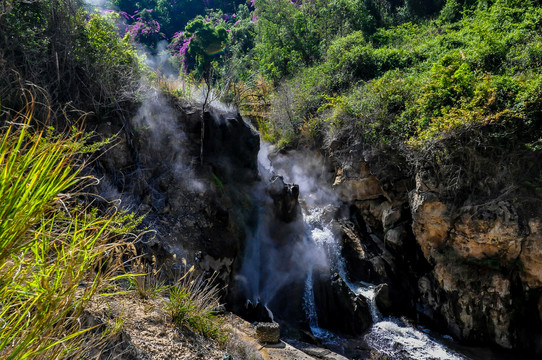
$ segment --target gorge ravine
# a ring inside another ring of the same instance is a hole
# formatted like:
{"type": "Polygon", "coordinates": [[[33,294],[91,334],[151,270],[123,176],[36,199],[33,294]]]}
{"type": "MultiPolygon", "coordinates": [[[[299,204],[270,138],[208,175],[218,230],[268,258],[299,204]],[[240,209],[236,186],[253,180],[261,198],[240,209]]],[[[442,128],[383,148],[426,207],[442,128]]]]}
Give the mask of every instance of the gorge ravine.
{"type": "MultiPolygon", "coordinates": [[[[269,162],[265,158],[266,146],[261,146],[258,134],[238,114],[216,110],[205,113],[204,166],[199,168],[192,159],[198,159],[201,112],[197,106],[169,99],[157,93],[149,96],[132,121],[136,132],[134,137],[120,131],[121,142],[100,160],[98,169],[103,176],[99,191],[106,199],[120,196],[124,203],[147,215],[146,222],[158,232],[156,238],[140,244],[141,252],[160,258],[174,274],[181,257],[195,263],[201,271],[219,271],[221,281],[228,285],[227,306],[241,313],[247,298],[254,301],[267,299],[277,321],[287,320],[292,328],[311,329],[304,302],[308,261],[315,268],[330,266],[330,272],[313,271],[311,276],[322,285],[314,287],[315,299],[327,299],[327,304],[315,304],[316,308],[325,308],[332,301],[343,301],[332,294],[352,294],[343,281],[387,284],[376,301],[383,315],[406,315],[411,319],[419,319],[457,340],[473,344],[496,345],[516,351],[535,352],[541,343],[542,284],[540,215],[534,214],[527,218],[509,203],[498,202],[472,207],[454,208],[438,198],[438,188],[422,173],[413,179],[386,177],[383,183],[370,169],[370,159],[352,158],[350,163],[338,162],[332,154],[314,150],[271,152],[269,162]],[[240,289],[240,283],[251,244],[250,239],[270,229],[277,232],[283,247],[296,246],[285,260],[288,265],[268,268],[252,290],[240,289]],[[258,155],[261,163],[271,166],[285,179],[275,178],[275,189],[264,184],[266,176],[258,164],[258,155]],[[484,259],[506,259],[511,266],[518,255],[522,265],[514,268],[502,267],[484,259]],[[328,231],[336,241],[333,245],[313,246],[320,235],[325,239],[328,231]],[[287,284],[288,294],[281,299],[272,296],[281,283],[287,284]],[[338,248],[344,261],[343,270],[336,264],[338,248]],[[348,279],[337,280],[339,270],[346,272],[348,279]],[[323,226],[311,222],[316,212],[323,226]],[[520,302],[523,306],[520,312],[514,310],[520,302]],[[266,222],[267,230],[257,226],[266,222]],[[262,214],[265,221],[258,220],[258,213],[262,214]]],[[[342,309],[366,307],[361,321],[346,329],[339,324],[325,323],[321,327],[352,336],[368,329],[372,320],[367,300],[346,296],[342,309]]],[[[98,131],[105,135],[119,132],[114,124],[99,124],[98,131]]]]}

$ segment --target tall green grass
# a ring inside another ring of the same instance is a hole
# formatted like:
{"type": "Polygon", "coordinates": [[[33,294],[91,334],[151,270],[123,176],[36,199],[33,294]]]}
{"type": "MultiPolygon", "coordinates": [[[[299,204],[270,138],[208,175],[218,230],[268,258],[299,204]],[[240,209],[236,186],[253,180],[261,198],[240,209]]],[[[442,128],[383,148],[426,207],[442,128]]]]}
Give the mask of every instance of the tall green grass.
{"type": "Polygon", "coordinates": [[[84,347],[95,346],[105,340],[104,333],[92,339],[87,332],[91,329],[83,327],[81,317],[89,301],[117,275],[115,263],[111,256],[119,246],[118,229],[126,218],[113,211],[108,215],[103,215],[79,202],[73,192],[83,188],[86,178],[80,175],[84,165],[79,160],[79,153],[83,146],[78,133],[65,136],[57,135],[50,129],[39,129],[33,125],[33,104],[31,101],[25,109],[7,121],[4,128],[0,129],[0,359],[49,359],[84,358],[84,347]]]}
{"type": "Polygon", "coordinates": [[[223,318],[217,315],[217,309],[219,306],[219,297],[220,287],[215,283],[216,275],[206,280],[203,276],[203,274],[195,275],[194,267],[192,267],[170,287],[170,296],[165,308],[174,323],[181,328],[185,327],[206,337],[215,340],[220,344],[224,344],[227,340],[227,332],[223,326],[223,318]]]}

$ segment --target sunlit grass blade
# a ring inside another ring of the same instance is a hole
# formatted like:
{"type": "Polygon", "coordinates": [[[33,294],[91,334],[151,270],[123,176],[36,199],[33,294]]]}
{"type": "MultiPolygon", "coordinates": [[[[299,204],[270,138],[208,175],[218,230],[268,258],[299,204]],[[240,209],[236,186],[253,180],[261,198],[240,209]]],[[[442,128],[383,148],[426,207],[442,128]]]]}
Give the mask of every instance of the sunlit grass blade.
{"type": "Polygon", "coordinates": [[[106,336],[89,336],[88,332],[94,327],[85,327],[80,319],[88,304],[104,285],[108,288],[119,272],[111,254],[119,253],[115,249],[122,246],[122,240],[125,236],[118,229],[131,230],[135,223],[131,217],[104,209],[101,213],[97,210],[83,207],[70,193],[83,187],[85,178],[80,175],[83,164],[80,160],[79,151],[84,148],[77,133],[66,135],[55,135],[51,130],[41,131],[32,126],[32,106],[30,103],[26,112],[21,112],[0,131],[0,232],[0,358],[5,360],[83,358],[87,347],[97,346],[106,336]]]}

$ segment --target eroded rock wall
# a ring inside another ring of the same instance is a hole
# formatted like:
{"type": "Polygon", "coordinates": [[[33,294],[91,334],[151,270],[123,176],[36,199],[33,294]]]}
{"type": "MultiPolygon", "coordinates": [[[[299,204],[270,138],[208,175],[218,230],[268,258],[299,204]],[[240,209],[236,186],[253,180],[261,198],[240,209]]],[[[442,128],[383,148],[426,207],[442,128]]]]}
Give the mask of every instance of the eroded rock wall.
{"type": "Polygon", "coordinates": [[[171,281],[182,274],[183,269],[195,264],[197,268],[210,274],[217,271],[224,284],[230,283],[233,271],[244,247],[244,219],[250,211],[250,197],[247,187],[258,178],[257,157],[259,146],[259,137],[256,131],[242,119],[238,113],[213,110],[202,113],[201,106],[181,101],[156,91],[147,95],[127,115],[124,122],[87,124],[88,128],[105,137],[116,135],[115,145],[101,155],[92,168],[93,173],[101,180],[95,189],[100,201],[113,201],[120,198],[119,207],[135,212],[138,216],[144,216],[144,225],[149,231],[136,244],[141,255],[154,257],[163,272],[171,281]],[[203,162],[201,158],[202,120],[205,131],[203,138],[203,162]]]}
{"type": "Polygon", "coordinates": [[[524,211],[520,202],[510,198],[494,199],[458,204],[442,196],[439,188],[427,174],[418,173],[414,179],[403,178],[387,179],[381,183],[365,161],[350,163],[336,172],[334,188],[343,201],[355,205],[368,228],[369,238],[361,239],[361,251],[350,245],[352,240],[345,241],[344,246],[357,254],[357,263],[350,261],[356,271],[361,280],[389,282],[392,300],[402,287],[415,287],[409,291],[415,298],[414,305],[418,313],[458,339],[472,343],[496,344],[505,348],[517,348],[541,353],[542,345],[542,214],[536,210],[524,211]],[[375,266],[358,259],[370,258],[364,251],[370,243],[377,243],[380,238],[392,257],[379,256],[391,268],[377,276],[370,276],[366,269],[375,266]],[[397,279],[397,273],[408,272],[402,279],[397,279]]]}

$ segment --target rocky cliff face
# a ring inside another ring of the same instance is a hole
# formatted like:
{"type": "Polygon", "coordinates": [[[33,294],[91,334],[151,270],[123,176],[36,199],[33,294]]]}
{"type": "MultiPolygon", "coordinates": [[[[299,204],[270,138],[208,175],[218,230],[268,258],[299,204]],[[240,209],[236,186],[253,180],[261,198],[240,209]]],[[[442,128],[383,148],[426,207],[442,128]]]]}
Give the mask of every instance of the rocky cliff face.
{"type": "Polygon", "coordinates": [[[381,182],[371,171],[367,162],[351,163],[337,171],[334,187],[342,200],[354,205],[369,229],[368,237],[359,241],[361,249],[351,246],[352,240],[345,241],[344,247],[355,255],[347,256],[353,273],[371,263],[378,275],[367,274],[367,270],[356,272],[363,281],[389,282],[391,296],[406,287],[415,300],[413,305],[418,313],[458,339],[468,342],[496,344],[505,348],[518,348],[542,352],[542,244],[540,208],[525,209],[514,199],[497,199],[476,203],[457,204],[441,195],[440,190],[426,174],[417,173],[415,179],[397,178],[381,182]],[[363,251],[368,243],[378,244],[380,240],[391,258],[382,255],[372,258],[363,251]],[[390,268],[378,272],[377,262],[382,262],[390,268]]]}
{"type": "Polygon", "coordinates": [[[182,259],[210,273],[218,271],[223,282],[228,283],[244,246],[244,219],[249,211],[250,198],[246,189],[258,177],[257,166],[257,156],[259,148],[259,135],[236,113],[221,112],[213,109],[202,114],[200,107],[155,92],[147,95],[123,123],[108,123],[86,124],[102,136],[118,135],[115,146],[101,155],[92,170],[101,180],[96,188],[101,200],[110,201],[121,198],[119,206],[144,216],[144,225],[151,231],[136,244],[141,254],[152,256],[164,265],[161,270],[171,279],[178,275],[184,265],[182,259]],[[203,139],[203,164],[200,159],[202,118],[205,126],[205,135],[203,139]]]}

